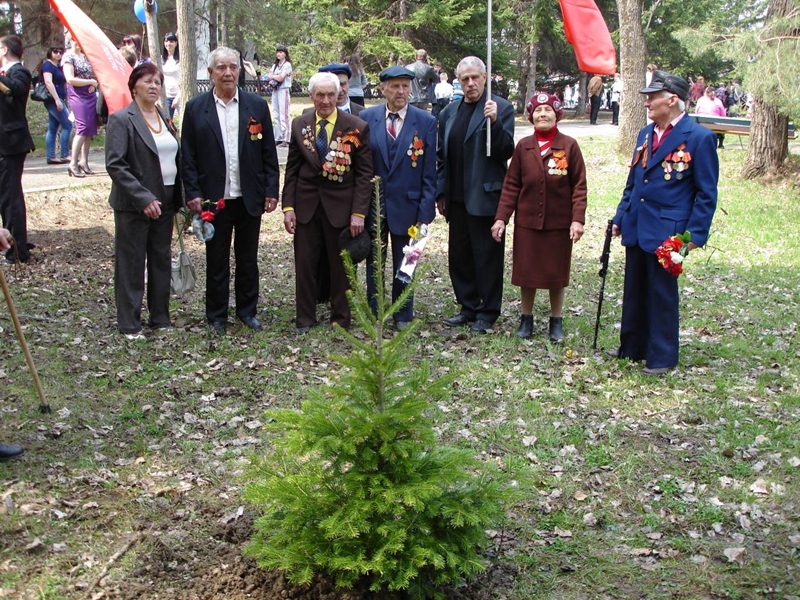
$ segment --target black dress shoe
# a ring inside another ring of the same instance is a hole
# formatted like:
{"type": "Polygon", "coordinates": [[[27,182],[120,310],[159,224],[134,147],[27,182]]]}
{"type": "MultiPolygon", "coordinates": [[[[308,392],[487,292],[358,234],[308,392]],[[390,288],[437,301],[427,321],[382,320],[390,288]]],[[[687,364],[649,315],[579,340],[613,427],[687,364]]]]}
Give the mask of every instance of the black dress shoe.
{"type": "Polygon", "coordinates": [[[222,336],[226,334],[226,323],[218,321],[216,322],[211,322],[210,325],[212,331],[215,335],[222,336]]]}
{"type": "Polygon", "coordinates": [[[549,340],[554,343],[557,343],[562,341],[564,337],[563,326],[563,317],[549,317],[549,340]]]}
{"type": "Polygon", "coordinates": [[[20,446],[13,444],[8,444],[0,443],[0,462],[11,460],[20,456],[24,453],[24,449],[20,446]]]}
{"type": "Polygon", "coordinates": [[[475,317],[468,316],[464,313],[460,313],[456,315],[448,318],[444,320],[445,325],[452,327],[456,327],[468,324],[475,321],[475,317]]]}
{"type": "Polygon", "coordinates": [[[256,317],[252,316],[246,317],[240,317],[240,319],[244,325],[256,331],[261,331],[263,328],[261,324],[256,317]]]}
{"type": "Polygon", "coordinates": [[[470,328],[470,332],[478,334],[484,334],[488,333],[488,330],[492,328],[493,324],[489,322],[482,319],[477,319],[470,328]]]}
{"type": "Polygon", "coordinates": [[[606,351],[606,355],[610,358],[622,360],[628,360],[632,362],[641,362],[645,359],[641,358],[636,358],[624,356],[621,355],[621,350],[619,348],[615,349],[606,351]]]}
{"type": "Polygon", "coordinates": [[[311,326],[300,326],[302,327],[297,327],[296,330],[297,335],[305,335],[309,333],[311,329],[311,326]]]}
{"type": "Polygon", "coordinates": [[[532,336],[533,328],[533,319],[532,315],[527,315],[523,314],[521,317],[520,324],[516,333],[517,336],[522,339],[527,339],[532,336]]]}
{"type": "Polygon", "coordinates": [[[410,321],[395,321],[394,324],[396,330],[398,331],[402,331],[408,327],[410,323],[410,321]]]}

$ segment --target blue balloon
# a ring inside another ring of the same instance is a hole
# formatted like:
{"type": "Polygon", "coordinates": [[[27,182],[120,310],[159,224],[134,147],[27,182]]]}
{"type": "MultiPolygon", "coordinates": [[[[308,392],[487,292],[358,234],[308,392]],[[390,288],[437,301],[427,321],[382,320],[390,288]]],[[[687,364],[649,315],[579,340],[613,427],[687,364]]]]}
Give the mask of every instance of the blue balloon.
{"type": "MultiPolygon", "coordinates": [[[[133,7],[134,13],[138,20],[142,23],[146,23],[146,13],[144,4],[144,0],[135,0],[133,7]]],[[[154,11],[157,15],[158,9],[157,1],[154,4],[154,11]]]]}

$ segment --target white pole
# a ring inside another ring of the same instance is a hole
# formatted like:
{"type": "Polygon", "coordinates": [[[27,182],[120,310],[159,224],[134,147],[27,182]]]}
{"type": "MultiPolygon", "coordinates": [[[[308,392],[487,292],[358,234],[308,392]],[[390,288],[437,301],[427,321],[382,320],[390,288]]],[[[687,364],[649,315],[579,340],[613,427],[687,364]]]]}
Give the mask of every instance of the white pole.
{"type": "MultiPolygon", "coordinates": [[[[487,19],[487,79],[486,83],[487,91],[487,101],[491,100],[491,84],[492,62],[492,0],[488,0],[487,19]]],[[[486,156],[491,157],[491,119],[487,117],[486,156]]]]}

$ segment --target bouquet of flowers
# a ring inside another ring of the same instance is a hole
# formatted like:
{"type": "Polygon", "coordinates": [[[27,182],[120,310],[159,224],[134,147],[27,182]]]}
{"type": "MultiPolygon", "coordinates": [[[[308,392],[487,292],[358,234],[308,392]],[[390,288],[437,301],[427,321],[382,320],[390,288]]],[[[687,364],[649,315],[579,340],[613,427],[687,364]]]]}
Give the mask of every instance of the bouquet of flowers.
{"type": "Polygon", "coordinates": [[[691,233],[687,230],[682,234],[674,235],[669,237],[655,250],[655,254],[663,268],[676,278],[683,272],[683,263],[684,259],[688,253],[688,245],[691,240],[691,233]]]}
{"type": "Polygon", "coordinates": [[[409,227],[408,232],[410,239],[408,244],[403,249],[404,257],[401,266],[396,275],[397,279],[405,283],[410,283],[419,260],[428,241],[429,237],[429,225],[418,223],[409,227]]]}
{"type": "Polygon", "coordinates": [[[201,241],[206,242],[213,238],[215,231],[213,224],[212,224],[218,211],[225,208],[225,199],[221,198],[216,201],[212,201],[207,199],[201,203],[201,213],[194,215],[192,223],[192,231],[201,241]]]}

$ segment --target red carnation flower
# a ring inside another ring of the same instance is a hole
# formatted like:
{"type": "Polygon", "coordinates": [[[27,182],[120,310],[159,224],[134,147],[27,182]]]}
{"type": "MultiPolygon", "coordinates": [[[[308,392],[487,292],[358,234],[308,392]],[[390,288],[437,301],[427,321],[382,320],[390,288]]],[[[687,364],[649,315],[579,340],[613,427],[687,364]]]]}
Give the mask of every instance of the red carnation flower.
{"type": "Polygon", "coordinates": [[[216,206],[217,210],[221,210],[225,208],[226,204],[226,200],[223,198],[221,198],[217,201],[216,206]]]}
{"type": "Polygon", "coordinates": [[[209,222],[213,222],[215,216],[213,212],[211,211],[205,211],[201,212],[200,217],[203,221],[209,222]]]}

